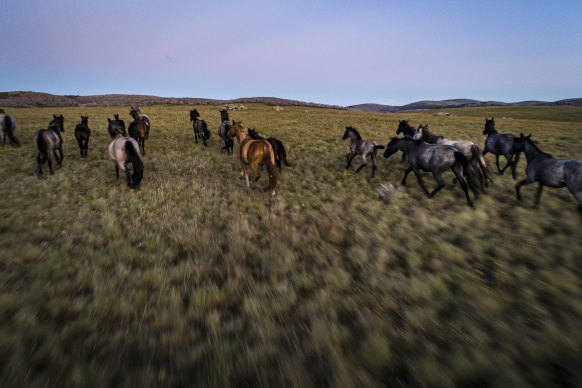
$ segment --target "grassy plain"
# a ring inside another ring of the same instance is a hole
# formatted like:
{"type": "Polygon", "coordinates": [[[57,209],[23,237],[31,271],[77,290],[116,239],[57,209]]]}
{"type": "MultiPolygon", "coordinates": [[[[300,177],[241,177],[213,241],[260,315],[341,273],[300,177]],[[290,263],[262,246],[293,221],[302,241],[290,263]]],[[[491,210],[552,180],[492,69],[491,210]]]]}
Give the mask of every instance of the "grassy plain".
{"type": "MultiPolygon", "coordinates": [[[[405,169],[399,155],[378,159],[379,169],[372,180],[369,167],[354,175],[360,159],[355,158],[351,172],[344,171],[349,142],[340,140],[346,125],[358,127],[363,137],[385,145],[402,119],[429,124],[435,133],[483,144],[484,117],[494,115],[500,132],[533,133],[543,150],[559,157],[582,159],[582,108],[452,109],[456,116],[443,118],[430,111],[397,115],[296,107],[276,111],[270,106],[249,104],[247,111],[230,111],[231,117],[285,143],[293,168],[283,168],[275,198],[243,186],[236,157],[224,154],[218,137],[219,107],[197,106],[213,133],[207,148],[195,142],[187,106],[143,106],[152,123],[142,184],[134,193],[127,190],[124,179],[115,180],[114,166],[107,156],[106,118],[118,113],[129,123],[128,107],[5,109],[15,117],[21,148],[0,147],[0,386],[338,386],[582,386],[582,225],[573,196],[565,189],[545,189],[539,209],[532,208],[536,185],[523,187],[524,204],[517,203],[511,174],[500,175],[473,210],[467,207],[461,189],[451,184],[453,174],[446,176],[447,185],[433,200],[425,197],[413,176],[388,202],[378,199],[378,185],[399,182],[405,169]],[[53,113],[65,115],[64,166],[48,178],[37,179],[32,134],[47,125],[53,113]],[[80,115],[88,115],[92,131],[88,159],[81,159],[73,133],[80,115]]],[[[525,157],[518,167],[518,179],[524,177],[525,157]]],[[[424,178],[430,190],[435,184],[429,175],[424,178]]],[[[485,156],[494,170],[494,157],[485,156]]]]}

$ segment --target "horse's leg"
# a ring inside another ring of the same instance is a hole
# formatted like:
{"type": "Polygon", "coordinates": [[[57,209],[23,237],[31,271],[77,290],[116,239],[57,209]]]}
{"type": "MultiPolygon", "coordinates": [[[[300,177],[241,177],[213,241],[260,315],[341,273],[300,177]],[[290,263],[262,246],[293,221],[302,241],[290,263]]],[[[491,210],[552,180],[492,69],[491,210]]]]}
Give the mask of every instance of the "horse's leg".
{"type": "Polygon", "coordinates": [[[87,157],[88,153],[88,144],[89,140],[88,137],[85,141],[84,150],[84,156],[87,157]]]}
{"type": "Polygon", "coordinates": [[[406,155],[403,151],[402,154],[401,163],[405,161],[406,159],[406,155]]]}
{"type": "Polygon", "coordinates": [[[131,182],[131,178],[129,170],[127,167],[127,165],[124,165],[123,167],[127,180],[127,186],[131,188],[132,186],[131,182]]]}
{"type": "Polygon", "coordinates": [[[353,159],[356,155],[357,154],[354,154],[350,153],[346,155],[347,161],[346,171],[348,169],[349,169],[351,163],[353,159]]]}
{"type": "MultiPolygon", "coordinates": [[[[468,206],[472,207],[474,206],[469,194],[468,190],[468,186],[465,180],[461,171],[455,168],[452,168],[453,173],[455,174],[459,183],[465,194],[467,200],[468,206]]],[[[477,198],[478,193],[476,193],[474,189],[473,192],[476,198],[477,198]]]]}
{"type": "MultiPolygon", "coordinates": [[[[500,174],[503,174],[506,169],[511,166],[513,162],[512,161],[512,155],[510,154],[504,154],[505,158],[507,159],[507,163],[505,167],[502,170],[501,168],[500,174]]],[[[515,175],[514,178],[515,180],[515,175]]]]}
{"type": "Polygon", "coordinates": [[[421,187],[427,196],[430,196],[430,194],[428,190],[426,188],[422,180],[422,175],[416,170],[411,168],[414,172],[421,187]]]}
{"type": "Polygon", "coordinates": [[[40,178],[42,174],[42,163],[44,163],[44,159],[41,153],[37,153],[37,157],[38,171],[38,177],[40,178]]]}
{"type": "MultiPolygon", "coordinates": [[[[48,162],[50,173],[52,176],[54,173],[52,166],[53,155],[56,159],[56,153],[55,151],[52,151],[48,152],[48,158],[47,156],[48,162]]],[[[57,161],[58,163],[58,158],[57,161]]]]}
{"type": "Polygon", "coordinates": [[[362,155],[363,164],[356,170],[356,173],[358,173],[361,169],[367,165],[367,162],[366,155],[364,152],[362,155]]]}
{"type": "Polygon", "coordinates": [[[512,156],[512,167],[511,165],[512,174],[514,181],[516,178],[516,168],[518,163],[520,159],[520,154],[519,152],[513,155],[512,156]]]}
{"type": "Polygon", "coordinates": [[[249,187],[250,187],[248,174],[246,165],[242,162],[241,161],[242,167],[241,175],[245,178],[246,186],[249,187]]]}
{"type": "Polygon", "coordinates": [[[83,139],[77,139],[80,150],[80,154],[82,158],[83,156],[83,148],[84,150],[83,143],[83,139]]]}
{"type": "Polygon", "coordinates": [[[412,170],[413,172],[413,168],[410,165],[407,170],[405,172],[401,182],[402,185],[405,185],[406,180],[408,175],[412,170]]]}
{"type": "MultiPolygon", "coordinates": [[[[61,157],[57,158],[58,167],[60,168],[63,160],[64,158],[63,150],[62,146],[62,142],[61,144],[58,148],[60,156],[61,157]]],[[[54,152],[56,158],[56,149],[54,152]]]]}
{"type": "MultiPolygon", "coordinates": [[[[432,197],[445,186],[444,182],[442,178],[441,174],[437,174],[436,172],[433,172],[433,176],[437,183],[437,185],[434,190],[430,193],[429,197],[432,197]]],[[[458,180],[462,179],[462,175],[460,179],[457,175],[458,180]]]]}
{"type": "Polygon", "coordinates": [[[116,174],[116,178],[119,179],[119,167],[117,162],[115,162],[115,168],[116,174]]]}
{"type": "Polygon", "coordinates": [[[258,166],[259,164],[258,162],[256,163],[249,164],[255,176],[253,180],[252,187],[254,187],[256,183],[259,179],[261,176],[258,166]]]}
{"type": "Polygon", "coordinates": [[[376,155],[375,151],[374,154],[371,155],[372,163],[373,161],[372,169],[372,173],[371,178],[373,178],[375,174],[376,169],[377,169],[376,155]]]}
{"type": "Polygon", "coordinates": [[[534,208],[537,208],[539,205],[543,188],[543,184],[540,182],[539,182],[537,190],[534,204],[534,208]]]}
{"type": "Polygon", "coordinates": [[[530,178],[529,176],[517,183],[516,188],[515,186],[516,192],[517,200],[522,201],[522,198],[520,192],[520,187],[523,185],[530,184],[534,182],[535,180],[534,178],[530,178]]]}

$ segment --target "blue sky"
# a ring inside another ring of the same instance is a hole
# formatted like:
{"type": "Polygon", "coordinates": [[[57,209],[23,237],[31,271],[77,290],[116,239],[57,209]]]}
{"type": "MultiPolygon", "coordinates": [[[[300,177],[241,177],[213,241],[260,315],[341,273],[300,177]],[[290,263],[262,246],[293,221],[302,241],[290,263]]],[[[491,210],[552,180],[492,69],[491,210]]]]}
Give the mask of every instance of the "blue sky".
{"type": "Polygon", "coordinates": [[[375,102],[384,104],[401,105],[424,99],[469,98],[500,101],[555,100],[582,96],[582,0],[480,1],[464,0],[418,1],[332,0],[258,1],[166,1],[104,0],[87,2],[76,0],[3,0],[0,4],[0,34],[3,48],[0,57],[0,91],[20,90],[83,95],[118,93],[227,99],[241,97],[270,96],[341,105],[375,102]]]}

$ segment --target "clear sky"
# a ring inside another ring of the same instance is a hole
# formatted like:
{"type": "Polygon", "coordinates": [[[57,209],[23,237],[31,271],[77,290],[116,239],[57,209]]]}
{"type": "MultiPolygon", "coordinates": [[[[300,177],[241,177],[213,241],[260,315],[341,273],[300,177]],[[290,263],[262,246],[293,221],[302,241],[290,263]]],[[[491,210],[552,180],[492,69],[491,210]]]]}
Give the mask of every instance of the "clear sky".
{"type": "Polygon", "coordinates": [[[86,95],[115,93],[227,99],[242,97],[269,96],[340,105],[375,103],[399,105],[427,99],[469,98],[510,102],[528,100],[556,100],[582,96],[582,0],[435,0],[320,0],[266,1],[222,0],[218,1],[144,0],[1,0],[0,5],[0,91],[24,90],[63,94],[86,95]]]}

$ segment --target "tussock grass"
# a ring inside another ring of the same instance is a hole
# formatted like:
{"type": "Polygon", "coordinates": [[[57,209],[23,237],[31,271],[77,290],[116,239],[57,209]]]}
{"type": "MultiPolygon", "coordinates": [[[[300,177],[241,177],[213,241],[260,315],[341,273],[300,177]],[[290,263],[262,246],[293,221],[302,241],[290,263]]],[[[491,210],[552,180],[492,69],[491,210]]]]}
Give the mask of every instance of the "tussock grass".
{"type": "MultiPolygon", "coordinates": [[[[384,144],[394,135],[398,120],[409,119],[413,125],[428,122],[435,133],[483,144],[484,117],[492,115],[491,109],[455,110],[455,117],[440,117],[431,112],[391,115],[299,107],[276,111],[266,105],[248,104],[248,110],[230,112],[232,118],[284,142],[293,168],[283,168],[274,200],[260,189],[248,190],[240,179],[237,159],[220,151],[218,106],[196,107],[213,132],[208,147],[195,143],[187,106],[154,106],[141,109],[151,118],[152,130],[147,145],[144,180],[135,192],[127,190],[124,179],[115,180],[114,166],[107,156],[106,118],[118,113],[128,122],[128,108],[70,108],[6,109],[15,117],[22,148],[0,148],[0,361],[2,386],[159,385],[381,386],[524,385],[580,384],[580,354],[582,225],[573,197],[564,189],[545,189],[540,209],[532,209],[535,187],[523,187],[524,204],[517,203],[510,173],[498,177],[473,210],[467,207],[461,189],[451,183],[453,174],[446,175],[447,186],[433,199],[426,198],[413,177],[386,201],[379,198],[378,186],[395,187],[406,168],[398,155],[380,159],[376,178],[370,179],[370,166],[360,172],[344,171],[349,142],[340,140],[346,125],[356,126],[364,138],[384,144]],[[43,179],[36,178],[33,132],[46,126],[53,113],[65,115],[64,167],[43,179]],[[80,115],[88,115],[92,132],[87,159],[81,159],[72,131],[80,115]]],[[[558,108],[515,108],[495,116],[499,131],[533,133],[543,150],[560,157],[582,159],[582,110],[558,108]]],[[[525,157],[521,159],[517,174],[524,177],[525,157]]],[[[430,176],[425,176],[428,188],[435,186],[430,176]]],[[[495,168],[491,154],[486,161],[495,168]]]]}

